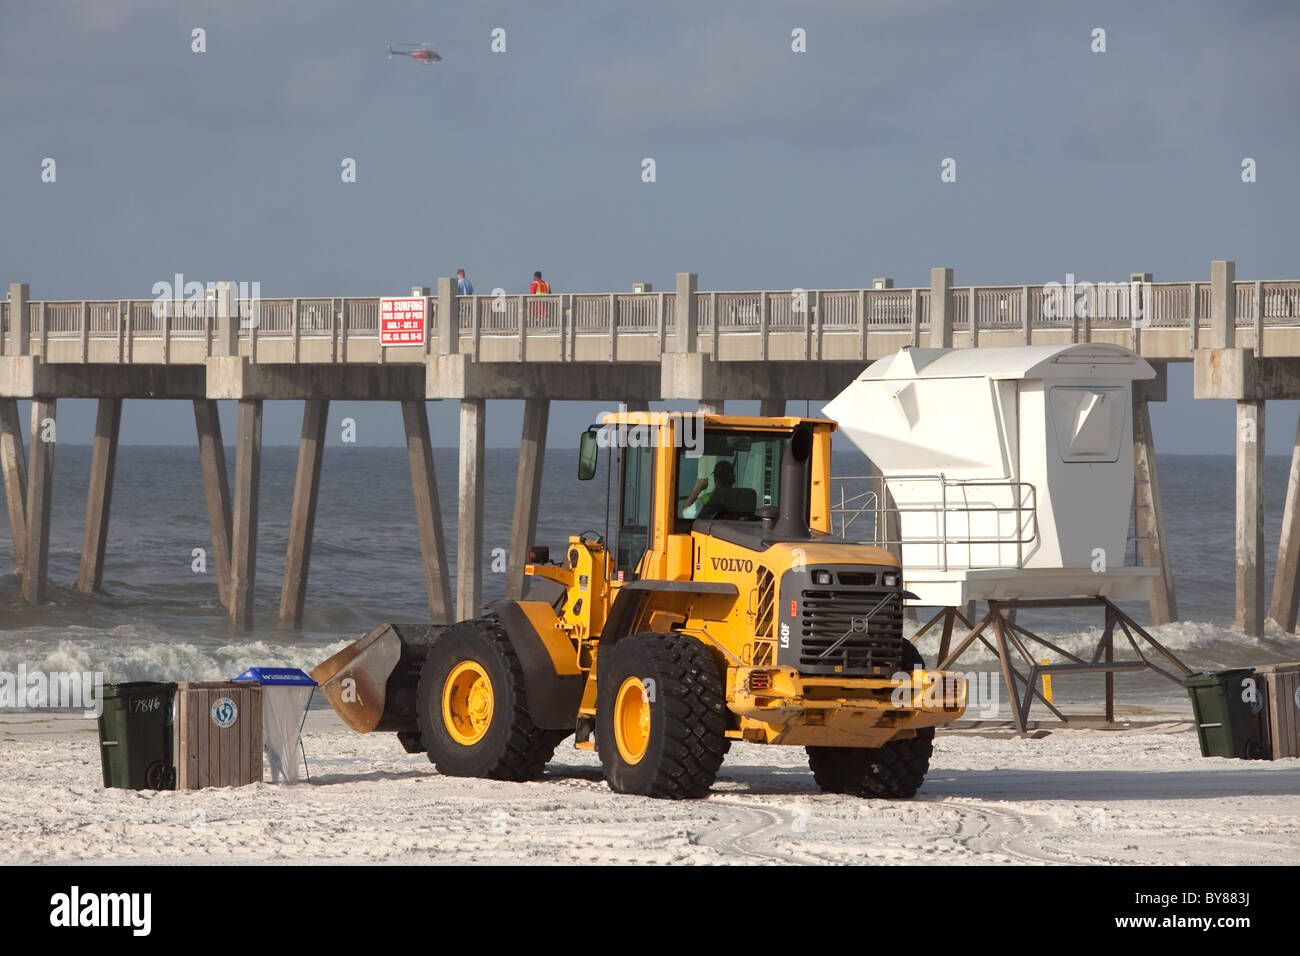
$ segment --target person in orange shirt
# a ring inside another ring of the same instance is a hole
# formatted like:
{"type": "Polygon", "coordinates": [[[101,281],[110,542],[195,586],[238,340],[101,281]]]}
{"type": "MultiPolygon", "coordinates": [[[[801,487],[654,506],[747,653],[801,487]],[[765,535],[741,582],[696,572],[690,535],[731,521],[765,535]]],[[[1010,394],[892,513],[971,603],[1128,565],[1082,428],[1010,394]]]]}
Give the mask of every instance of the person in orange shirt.
{"type": "MultiPolygon", "coordinates": [[[[540,271],[535,271],[529,291],[529,295],[549,295],[551,290],[548,282],[543,279],[540,271]]],[[[550,319],[550,306],[548,302],[534,304],[530,306],[531,317],[545,321],[550,319]]]]}

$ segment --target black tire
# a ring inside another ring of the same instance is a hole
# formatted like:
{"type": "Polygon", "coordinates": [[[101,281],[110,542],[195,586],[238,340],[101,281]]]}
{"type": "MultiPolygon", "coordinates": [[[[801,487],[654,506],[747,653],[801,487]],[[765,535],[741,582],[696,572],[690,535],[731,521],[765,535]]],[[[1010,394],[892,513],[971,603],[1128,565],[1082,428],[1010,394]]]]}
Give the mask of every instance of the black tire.
{"type": "Polygon", "coordinates": [[[621,638],[598,662],[596,742],[606,781],[613,791],[669,799],[692,799],[707,796],[730,744],[725,735],[725,697],[721,668],[712,651],[696,638],[674,633],[646,633],[621,638]],[[620,688],[629,680],[653,681],[654,692],[649,699],[649,729],[644,755],[634,763],[628,761],[618,745],[614,728],[616,702],[620,688]]]}
{"type": "MultiPolygon", "coordinates": [[[[932,754],[935,727],[918,728],[914,737],[891,740],[880,748],[806,747],[810,768],[819,787],[825,792],[889,799],[907,799],[913,797],[924,781],[932,754]]],[[[910,642],[904,641],[901,668],[909,673],[915,665],[923,666],[921,655],[910,642]]]]}
{"type": "Polygon", "coordinates": [[[433,640],[417,686],[418,720],[422,741],[439,773],[450,776],[466,776],[515,781],[531,780],[541,776],[557,745],[569,732],[537,728],[527,710],[522,666],[501,622],[493,617],[457,623],[433,640]],[[463,662],[475,662],[483,669],[491,686],[492,710],[485,730],[477,741],[469,745],[454,739],[442,712],[444,689],[453,670],[463,662]]]}
{"type": "Polygon", "coordinates": [[[158,791],[175,789],[176,771],[174,766],[160,760],[151,763],[146,770],[145,781],[148,789],[158,791]]]}

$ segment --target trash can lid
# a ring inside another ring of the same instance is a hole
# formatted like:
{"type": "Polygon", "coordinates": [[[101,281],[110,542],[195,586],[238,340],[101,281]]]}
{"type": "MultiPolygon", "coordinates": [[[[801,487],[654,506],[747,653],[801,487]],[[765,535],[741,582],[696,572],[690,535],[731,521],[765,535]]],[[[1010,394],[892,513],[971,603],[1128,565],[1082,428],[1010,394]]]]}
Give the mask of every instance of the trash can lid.
{"type": "Polygon", "coordinates": [[[266,685],[295,686],[317,686],[315,681],[300,669],[279,667],[253,667],[246,670],[233,680],[238,681],[256,681],[266,685]]]}
{"type": "Polygon", "coordinates": [[[176,682],[134,681],[105,684],[103,690],[102,697],[106,699],[127,695],[131,696],[167,692],[174,692],[176,688],[176,682]]]}
{"type": "Polygon", "coordinates": [[[1235,678],[1252,676],[1255,671],[1251,668],[1234,668],[1217,671],[1196,672],[1188,675],[1183,679],[1182,683],[1185,688],[1196,687],[1207,687],[1220,685],[1235,678]]]}

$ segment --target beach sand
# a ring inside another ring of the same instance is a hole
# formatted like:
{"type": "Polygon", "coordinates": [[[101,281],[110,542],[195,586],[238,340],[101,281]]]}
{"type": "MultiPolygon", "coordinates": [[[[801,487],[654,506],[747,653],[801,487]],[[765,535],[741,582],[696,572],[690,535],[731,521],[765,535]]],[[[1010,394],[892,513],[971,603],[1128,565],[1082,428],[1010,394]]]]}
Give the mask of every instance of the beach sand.
{"type": "Polygon", "coordinates": [[[9,863],[198,864],[243,863],[754,863],[958,864],[962,863],[1289,864],[1300,862],[1300,760],[1248,761],[1200,758],[1195,732],[1184,715],[1144,716],[1128,730],[1056,729],[1039,739],[1019,738],[991,724],[940,733],[928,778],[916,799],[896,802],[823,795],[817,790],[801,748],[734,744],[709,799],[674,803],[614,794],[604,784],[596,755],[561,745],[543,780],[523,784],[439,776],[424,755],[406,755],[392,734],[361,736],[347,731],[329,711],[312,711],[304,736],[312,782],[186,792],[137,792],[102,788],[95,722],[72,716],[10,713],[0,718],[0,857],[9,863]]]}

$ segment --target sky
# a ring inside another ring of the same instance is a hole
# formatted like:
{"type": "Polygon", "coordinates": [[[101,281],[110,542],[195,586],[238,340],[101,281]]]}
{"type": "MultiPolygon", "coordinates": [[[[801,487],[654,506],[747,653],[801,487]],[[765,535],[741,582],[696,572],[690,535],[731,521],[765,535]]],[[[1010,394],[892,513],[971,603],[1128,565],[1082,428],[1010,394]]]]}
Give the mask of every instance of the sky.
{"type": "MultiPolygon", "coordinates": [[[[1211,259],[1234,259],[1239,279],[1300,278],[1299,4],[1291,2],[1015,2],[1011,0],[902,0],[504,2],[262,0],[0,0],[0,283],[29,282],[32,298],[150,298],[156,281],[260,281],[263,296],[397,295],[465,267],[479,291],[523,292],[536,268],[561,292],[628,290],[635,281],[670,290],[675,272],[698,272],[700,289],[847,288],[887,275],[899,285],[927,285],[931,266],[952,266],[957,285],[1116,280],[1141,270],[1161,281],[1208,280],[1211,259]],[[388,44],[427,41],[444,59],[433,66],[384,55],[388,44]],[[956,160],[956,182],[940,181],[943,159],[956,160]],[[1243,158],[1255,160],[1256,182],[1241,181],[1243,158]],[[44,159],[55,159],[56,181],[41,181],[44,159]],[[655,159],[655,182],[642,181],[643,159],[655,159]],[[345,158],[356,161],[355,183],[340,176],[345,158]],[[505,52],[493,52],[494,30],[504,30],[505,52]],[[805,51],[794,52],[793,30],[804,30],[805,51]]],[[[1231,402],[1193,402],[1190,365],[1172,368],[1169,403],[1151,408],[1158,450],[1169,453],[1231,453],[1234,423],[1231,402]]],[[[125,443],[194,444],[193,416],[186,403],[128,402],[121,434],[125,443]]],[[[401,443],[401,416],[395,406],[335,404],[331,423],[352,416],[375,444],[401,443]]],[[[601,406],[563,403],[552,410],[550,444],[568,447],[601,406]]],[[[1300,403],[1268,403],[1267,451],[1289,453],[1300,403]]],[[[270,445],[296,441],[301,405],[268,402],[263,439],[270,445]]],[[[487,413],[490,446],[517,442],[521,403],[492,402],[487,413]]],[[[59,440],[89,441],[94,403],[60,403],[59,440]]],[[[430,405],[435,442],[456,444],[455,403],[430,405]]]]}

